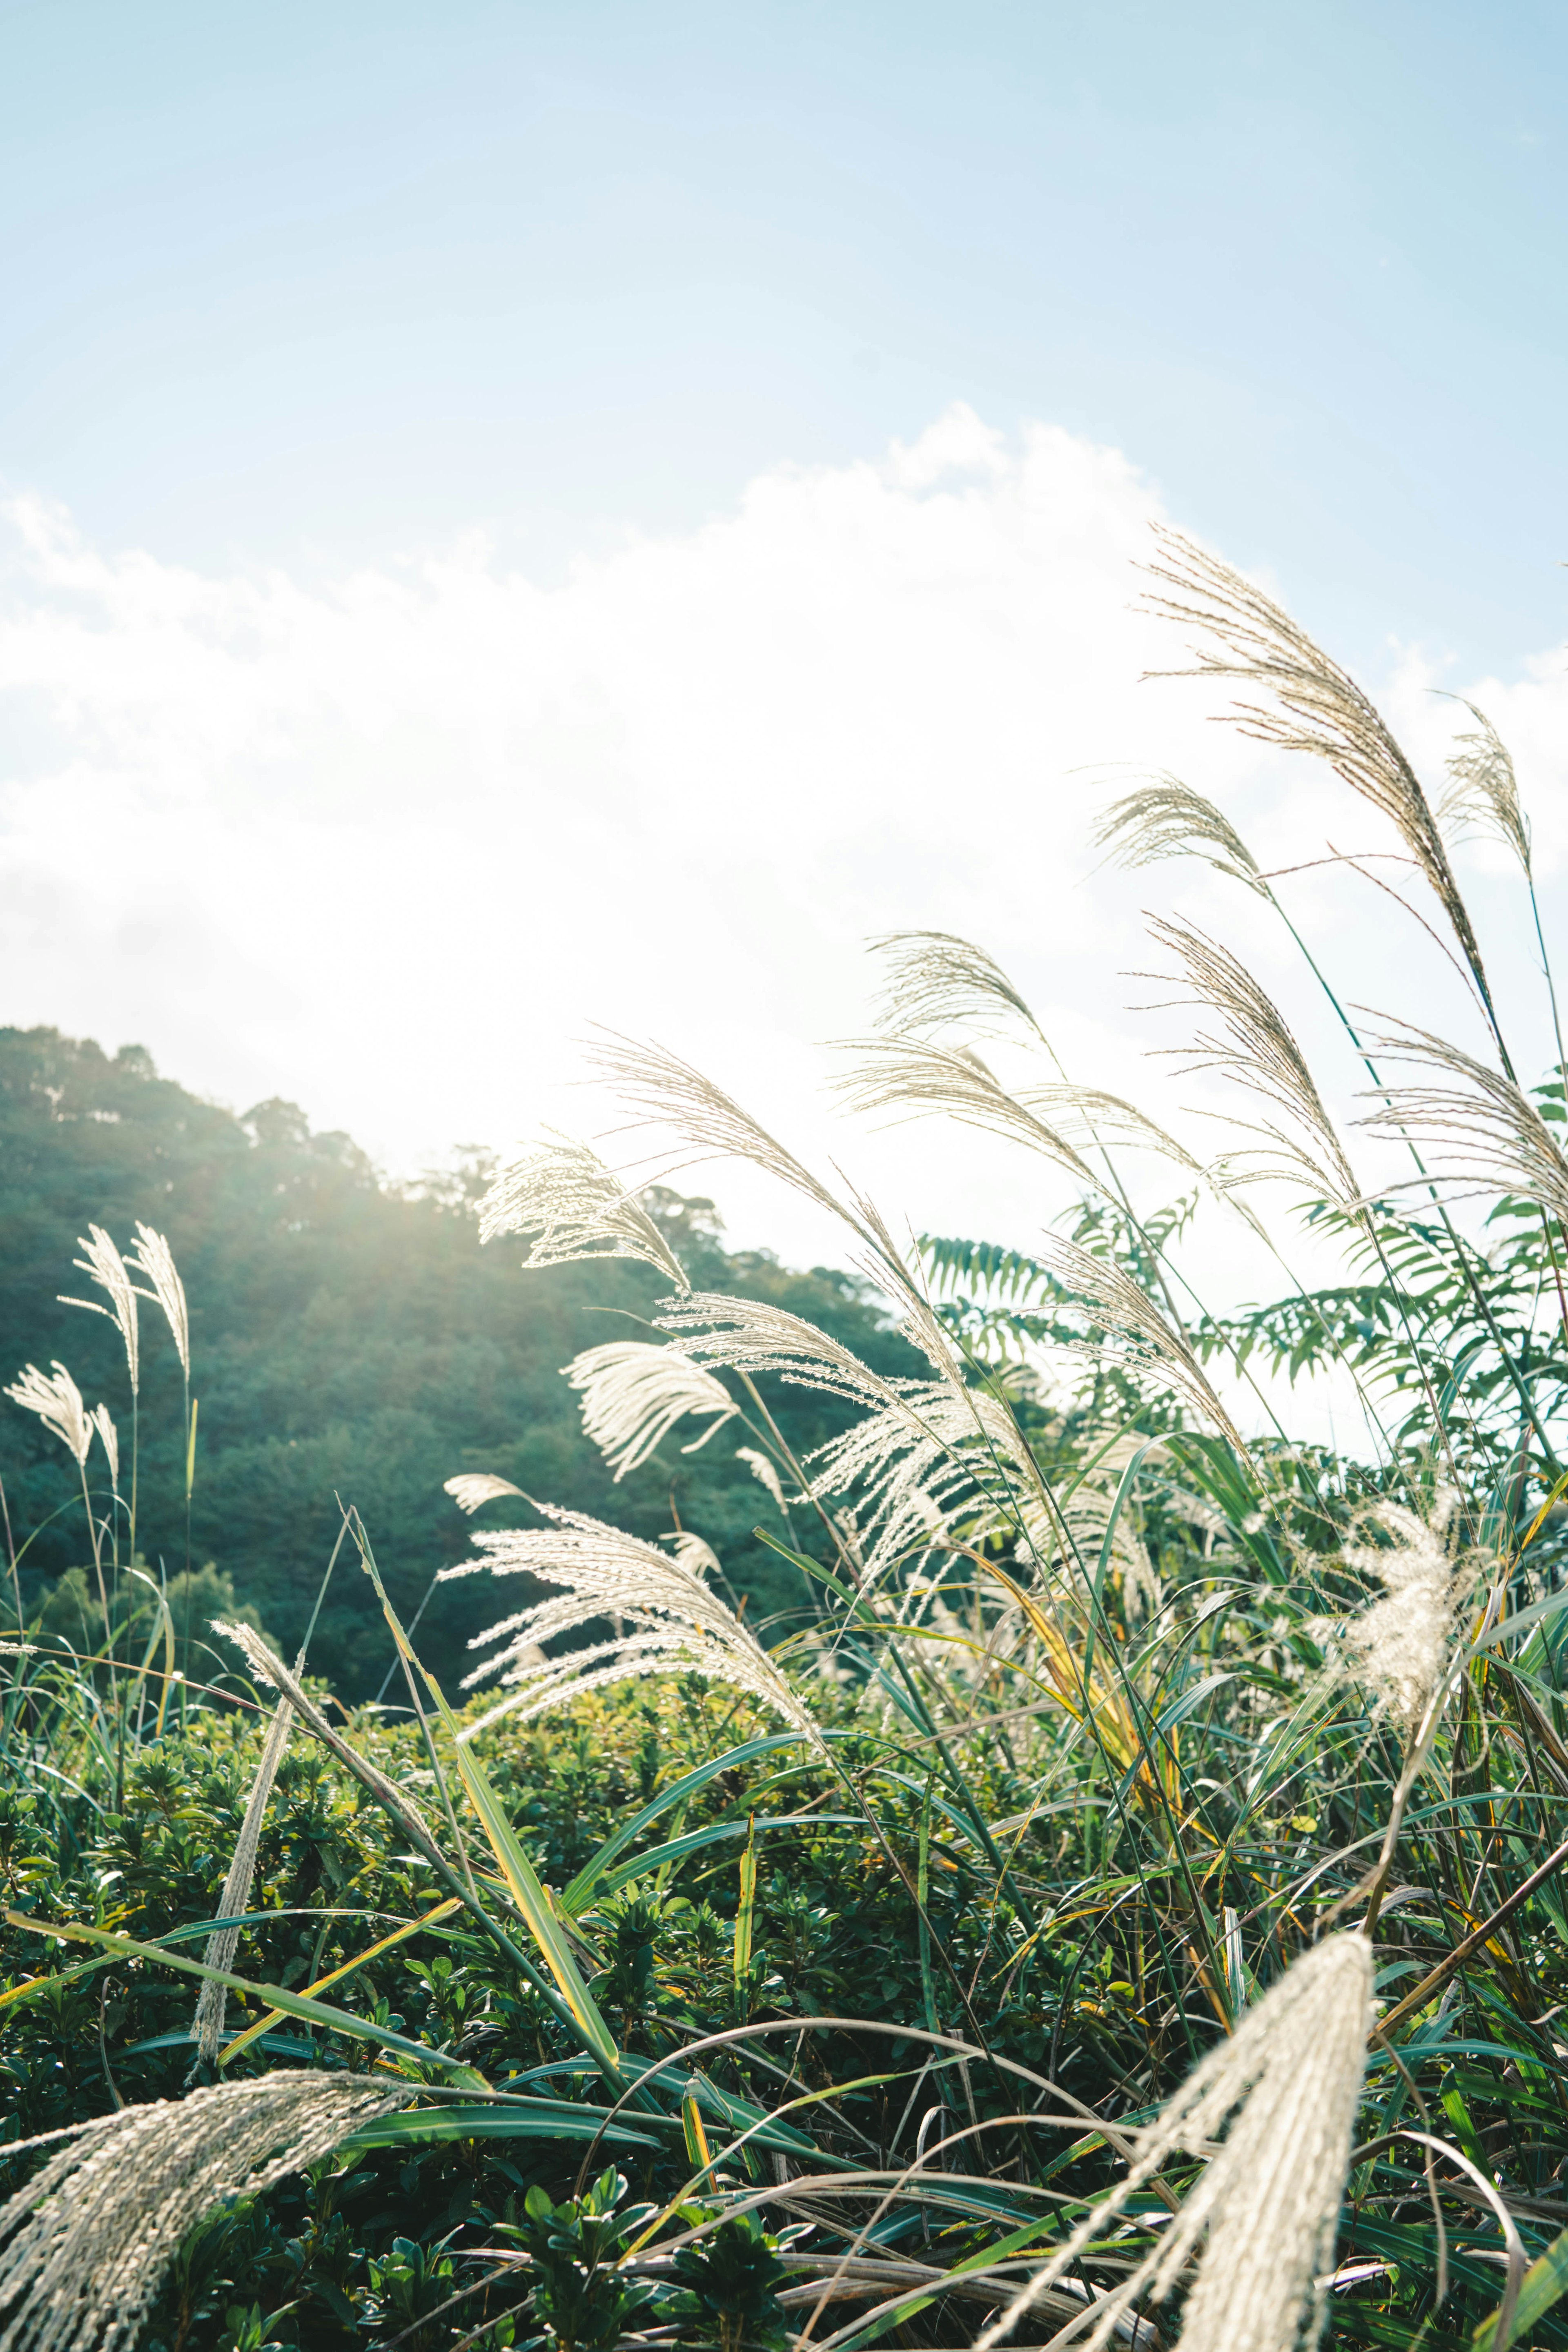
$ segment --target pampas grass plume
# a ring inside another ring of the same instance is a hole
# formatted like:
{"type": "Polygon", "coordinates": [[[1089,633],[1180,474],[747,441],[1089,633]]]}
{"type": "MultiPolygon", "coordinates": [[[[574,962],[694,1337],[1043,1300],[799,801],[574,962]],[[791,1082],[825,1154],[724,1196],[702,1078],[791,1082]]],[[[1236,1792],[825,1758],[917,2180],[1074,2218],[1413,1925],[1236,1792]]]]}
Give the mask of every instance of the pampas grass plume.
{"type": "Polygon", "coordinates": [[[584,1430],[604,1454],[617,1482],[649,1458],[678,1423],[688,1414],[711,1416],[707,1429],[681,1451],[697,1451],[740,1410],[721,1382],[677,1347],[633,1341],[605,1343],[581,1352],[564,1370],[570,1387],[581,1392],[584,1430]]]}
{"type": "Polygon", "coordinates": [[[16,1381],[7,1386],[5,1394],[17,1405],[38,1415],[43,1424],[69,1449],[79,1466],[84,1464],[96,1425],[96,1417],[88,1413],[80,1392],[68,1370],[57,1360],[53,1360],[53,1374],[46,1375],[29,1361],[16,1381]]]}
{"type": "Polygon", "coordinates": [[[72,1263],[81,1271],[86,1271],[109,1297],[110,1305],[60,1295],[60,1302],[106,1316],[119,1329],[126,1353],[129,1377],[133,1395],[139,1391],[139,1338],[136,1299],[139,1295],[120,1250],[107,1232],[96,1223],[89,1223],[88,1237],[79,1237],[79,1245],[87,1255],[72,1263]]]}
{"type": "MultiPolygon", "coordinates": [[[[415,2095],[413,2089],[341,2074],[279,2071],[194,2093],[180,2100],[132,2106],[70,2130],[69,2143],[0,2210],[0,2307],[10,2307],[0,2352],[26,2344],[28,2352],[109,2352],[132,2341],[180,2241],[203,2214],[226,2198],[253,2195],[331,2152],[348,2135],[415,2095]]],[[[39,2143],[16,2143],[8,2155],[39,2143]]]]}
{"type": "Polygon", "coordinates": [[[1128,2177],[1097,2205],[977,2340],[975,2352],[998,2345],[1172,2154],[1207,2156],[1207,2163],[1148,2256],[1103,2297],[1085,2352],[1105,2343],[1127,2306],[1145,2292],[1161,2300],[1175,2285],[1195,2251],[1199,2259],[1182,2316],[1181,2352],[1290,2352],[1315,2342],[1320,2329],[1363,2074],[1366,2040],[1374,2021],[1373,1947],[1358,1931],[1334,1936],[1303,1955],[1194,2071],[1161,2116],[1136,2137],[1128,2177]]]}
{"type": "Polygon", "coordinates": [[[132,1269],[145,1276],[152,1286],[150,1290],[139,1290],[138,1295],[160,1306],[164,1315],[186,1380],[190,1373],[189,1318],[184,1289],[166,1238],[139,1220],[136,1226],[137,1242],[128,1263],[132,1269]]]}
{"type": "Polygon", "coordinates": [[[495,1530],[472,1538],[484,1558],[441,1571],[443,1581],[488,1570],[496,1576],[523,1574],[557,1591],[498,1623],[469,1646],[504,1645],[464,1680],[466,1688],[498,1672],[511,1694],[460,1735],[465,1739],[506,1715],[526,1721],[587,1691],[647,1672],[694,1674],[745,1691],[821,1748],[821,1733],[784,1675],[707,1581],[703,1570],[713,1557],[706,1545],[680,1548],[673,1559],[622,1530],[585,1515],[542,1504],[536,1507],[552,1524],[542,1530],[495,1530]],[[544,1645],[608,1618],[616,1622],[616,1636],[551,1658],[544,1645]]]}
{"type": "Polygon", "coordinates": [[[467,1473],[454,1475],[444,1482],[444,1489],[465,1513],[470,1516],[487,1502],[508,1496],[522,1497],[522,1490],[509,1481],[494,1474],[467,1473]]]}

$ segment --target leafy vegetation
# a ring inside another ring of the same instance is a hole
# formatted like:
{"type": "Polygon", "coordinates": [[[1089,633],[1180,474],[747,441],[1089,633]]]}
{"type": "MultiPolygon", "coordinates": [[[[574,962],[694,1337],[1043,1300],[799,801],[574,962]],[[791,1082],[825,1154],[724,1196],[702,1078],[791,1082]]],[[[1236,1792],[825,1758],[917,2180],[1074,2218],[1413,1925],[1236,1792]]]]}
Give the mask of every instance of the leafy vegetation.
{"type": "MultiPolygon", "coordinates": [[[[161,1076],[139,1047],[114,1055],[47,1030],[0,1030],[0,1150],[8,1175],[0,1209],[0,1323],[36,1362],[66,1361],[89,1397],[108,1396],[126,1420],[125,1362],[112,1327],[60,1304],[57,1294],[79,1292],[77,1239],[95,1222],[128,1244],[138,1219],[168,1234],[189,1291],[198,1444],[187,1555],[181,1375],[174,1350],[150,1333],[142,1367],[140,1553],[171,1580],[210,1562],[290,1652],[301,1637],[340,1519],[335,1496],[353,1500],[373,1530],[391,1592],[411,1618],[438,1568],[463,1553],[467,1530],[443,1481],[470,1467],[656,1535],[676,1513],[709,1536],[754,1620],[798,1613],[805,1597],[799,1577],[752,1539],[760,1491],[731,1442],[684,1455],[681,1437],[616,1486],[583,1428],[560,1369],[587,1346],[638,1332],[662,1286],[635,1261],[565,1265],[525,1279],[510,1247],[479,1245],[474,1208],[493,1170],[480,1152],[409,1189],[388,1186],[346,1135],[312,1133],[294,1106],[272,1100],[237,1118],[161,1076]]],[[[789,1273],[763,1253],[725,1254],[711,1203],[662,1194],[655,1208],[704,1286],[778,1299],[891,1371],[907,1368],[907,1351],[854,1283],[837,1272],[789,1273]]],[[[73,1465],[33,1419],[0,1413],[0,1476],[17,1532],[37,1530],[21,1561],[26,1613],[72,1569],[88,1574],[73,1465]]],[[[362,1580],[344,1579],[329,1592],[312,1641],[312,1663],[349,1701],[374,1697],[394,1655],[362,1580]]],[[[463,1645],[486,1618],[481,1595],[459,1584],[420,1623],[426,1655],[453,1687],[468,1668],[463,1645]]],[[[847,1417],[832,1401],[771,1385],[769,1398],[799,1451],[806,1451],[847,1417]]],[[[183,1639],[187,1611],[176,1582],[176,1624],[183,1639]]],[[[205,1626],[200,1586],[188,1615],[205,1626]]]]}
{"type": "MultiPolygon", "coordinates": [[[[926,934],[888,942],[888,1007],[851,1082],[862,1106],[959,1118],[1035,1154],[1076,1197],[1037,1252],[950,1237],[901,1255],[870,1203],[833,1192],[685,1064],[616,1045],[606,1071],[636,1109],[708,1151],[742,1153],[842,1217],[867,1288],[722,1261],[693,1205],[634,1196],[584,1148],[546,1145],[486,1188],[484,1213],[548,1300],[630,1305],[624,1344],[553,1336],[605,1454],[645,1469],[543,1493],[499,1426],[436,1466],[485,1474],[473,1567],[412,1620],[453,1539],[395,1554],[361,1494],[310,1532],[310,1584],[252,1580],[246,1622],[217,1582],[241,1557],[215,1521],[207,1676],[183,1678],[170,1581],[134,1573],[125,1461],[78,1482],[92,1575],[16,1586],[31,1631],[8,1667],[0,1834],[6,1928],[0,2024],[10,2141],[74,2132],[85,2178],[146,2145],[176,2170],[189,2102],[265,2078],[307,2103],[362,2084],[375,2111],[276,2181],[217,2172],[153,2305],[125,2314],[143,2347],[715,2347],[715,2352],[1057,2341],[1287,2351],[1315,2336],[1397,2350],[1566,2343],[1568,1597],[1561,1408],[1568,1366],[1568,1185],[1560,1072],[1532,1097],[1515,1076],[1444,835],[1479,812],[1531,866],[1511,768],[1480,720],[1436,814],[1370,703],[1277,607],[1181,541],[1160,574],[1207,668],[1247,682],[1247,723],[1324,760],[1392,822],[1473,981],[1486,1056],[1406,1028],[1376,1044],[1378,1178],[1366,1188],[1283,1019],[1242,965],[1190,929],[1162,931],[1211,1024],[1201,1049],[1250,1096],[1234,1150],[1212,1167],[1130,1105],[1065,1078],[1016,988],[980,949],[926,934]],[[1194,1217],[1258,1215],[1266,1181],[1343,1251],[1342,1278],[1245,1314],[1207,1315],[1183,1285],[1194,1217]],[[761,1646],[723,1592],[721,1498],[742,1476],[762,1554],[808,1596],[761,1646]],[[1292,1442],[1258,1370],[1356,1384],[1365,1445],[1292,1442]],[[395,1661],[395,1704],[322,1671],[331,1626],[395,1661]],[[488,1686],[455,1706],[456,1628],[496,1618],[488,1686]],[[700,1513],[659,1514],[670,1467],[722,1460],[700,1513]],[[1174,1203],[1123,1175],[1140,1154],[1177,1175],[1174,1203]]],[[[397,1201],[355,1175],[366,1231],[409,1244],[408,1306],[512,1297],[453,1202],[397,1201]]],[[[256,1330],[193,1322],[212,1378],[279,1326],[259,1265],[296,1265],[289,1322],[334,1323],[333,1208],[255,1228],[256,1330]]],[[[1110,813],[1107,839],[1131,860],[1197,854],[1286,915],[1224,814],[1167,779],[1110,813]]],[[[42,2242],[89,2246],[49,2147],[10,2153],[0,2305],[46,2342],[26,2266],[42,2242]]],[[[345,1156],[237,1129],[221,1165],[240,1196],[337,1199],[345,1156]]],[[[184,1402],[145,1383],[142,1525],[178,1529],[184,1402]]],[[[104,1434],[60,1387],[16,1387],[58,1457],[100,1465],[104,1434]]],[[[395,1351],[399,1316],[345,1238],[373,1340],[395,1351]]],[[[121,1262],[94,1235],[87,1273],[112,1306],[121,1262]]]]}

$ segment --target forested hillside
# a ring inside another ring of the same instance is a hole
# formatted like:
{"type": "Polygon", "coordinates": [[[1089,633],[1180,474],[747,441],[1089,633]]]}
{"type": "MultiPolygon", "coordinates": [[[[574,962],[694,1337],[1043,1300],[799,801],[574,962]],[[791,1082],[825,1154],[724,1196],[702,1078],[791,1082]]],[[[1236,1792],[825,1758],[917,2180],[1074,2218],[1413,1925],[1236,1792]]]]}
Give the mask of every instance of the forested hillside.
{"type": "MultiPolygon", "coordinates": [[[[297,1107],[274,1098],[237,1117],[163,1077],[139,1046],[117,1054],[42,1029],[0,1029],[0,1377],[59,1358],[91,1402],[106,1400],[129,1446],[131,1414],[123,1351],[109,1321],[59,1303],[58,1293],[92,1294],[71,1263],[90,1220],[127,1246],[141,1218],[169,1236],[191,1301],[192,1387],[199,1403],[192,1560],[216,1563],[285,1644],[300,1639],[340,1522],[337,1497],[361,1510],[397,1606],[412,1616],[437,1569],[467,1552],[468,1526],[442,1486],[458,1470],[495,1471],[537,1496],[601,1514],[612,1511],[612,1481],[559,1371],[583,1348],[641,1333],[662,1286],[644,1265],[607,1261],[524,1274],[517,1243],[479,1244],[475,1206],[488,1176],[482,1153],[459,1154],[457,1172],[403,1188],[386,1183],[346,1134],[312,1132],[297,1107]]],[[[751,1535],[776,1508],[734,1451],[748,1433],[733,1422],[698,1454],[683,1454],[688,1424],[613,1495],[616,1520],[650,1538],[680,1523],[711,1542],[754,1622],[806,1606],[805,1580],[751,1535]]],[[[790,1273],[765,1253],[724,1253],[711,1203],[659,1194],[654,1206],[697,1285],[774,1299],[829,1328],[886,1370],[910,1370],[908,1351],[841,1273],[790,1273]]],[[[16,1539],[40,1529],[23,1555],[22,1596],[30,1615],[87,1552],[71,1457],[31,1414],[0,1404],[0,1469],[16,1539]]],[[[143,1311],[139,1552],[174,1579],[185,1566],[180,1370],[156,1310],[143,1311]]],[[[350,1700],[374,1695],[391,1652],[365,1579],[341,1560],[311,1648],[311,1664],[350,1700]]],[[[421,1651],[453,1686],[468,1667],[465,1641],[498,1613],[495,1589],[478,1578],[439,1590],[420,1624],[421,1651]]],[[[834,1401],[773,1383],[767,1400],[799,1452],[841,1425],[834,1401]]],[[[528,1520],[522,1503],[486,1505],[479,1526],[528,1520]]]]}

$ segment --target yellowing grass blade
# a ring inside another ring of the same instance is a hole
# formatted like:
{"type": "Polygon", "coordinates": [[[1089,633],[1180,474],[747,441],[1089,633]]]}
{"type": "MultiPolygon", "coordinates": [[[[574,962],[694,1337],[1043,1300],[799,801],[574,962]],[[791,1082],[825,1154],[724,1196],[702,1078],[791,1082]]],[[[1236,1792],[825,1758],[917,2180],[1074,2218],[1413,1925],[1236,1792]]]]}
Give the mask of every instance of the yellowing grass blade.
{"type": "MultiPolygon", "coordinates": [[[[458,1769],[516,1906],[531,1930],[590,2049],[605,2064],[617,2071],[620,2053],[579,1971],[544,1889],[538,1879],[481,1765],[467,1748],[455,1747],[458,1769]]],[[[440,1703],[450,1727],[455,1728],[443,1699],[440,1703]]]]}
{"type": "MultiPolygon", "coordinates": [[[[416,1920],[408,1922],[302,1990],[307,1999],[349,1976],[374,1958],[423,1929],[445,1918],[461,1907],[458,1898],[449,1897],[416,1920]]],[[[275,2008],[236,2037],[218,2055],[217,2065],[225,2066],[264,2033],[278,2024],[285,2012],[275,2008]]]]}

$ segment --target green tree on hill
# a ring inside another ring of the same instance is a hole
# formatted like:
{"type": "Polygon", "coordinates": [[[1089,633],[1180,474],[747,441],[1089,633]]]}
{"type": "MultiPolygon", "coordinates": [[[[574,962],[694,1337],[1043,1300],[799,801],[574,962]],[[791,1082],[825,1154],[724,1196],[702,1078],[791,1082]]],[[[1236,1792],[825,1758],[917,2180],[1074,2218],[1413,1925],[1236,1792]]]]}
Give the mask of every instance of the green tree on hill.
{"type": "MultiPolygon", "coordinates": [[[[190,1297],[194,1390],[200,1402],[190,1565],[213,1563],[284,1643],[300,1640],[340,1523],[338,1498],[362,1512],[396,1606],[412,1617],[439,1567],[466,1556],[469,1528],[442,1485],[460,1470],[493,1471],[530,1493],[611,1517],[651,1539],[680,1522],[710,1542],[755,1622],[808,1607],[805,1580],[752,1537],[777,1510],[734,1450],[747,1440],[738,1423],[697,1454],[682,1454],[679,1434],[618,1486],[583,1428],[560,1369],[585,1347],[640,1333],[662,1293],[658,1277],[643,1265],[605,1260],[522,1276],[515,1243],[479,1244],[475,1210],[493,1164],[475,1149],[417,1184],[391,1185],[346,1134],[313,1132],[297,1106],[273,1098],[237,1117],[161,1076],[143,1048],[102,1049],[48,1029],[0,1029],[0,1147],[7,1176],[0,1208],[0,1374],[58,1358],[127,1425],[123,1358],[112,1327],[58,1301],[83,1283],[71,1265],[89,1221],[125,1242],[141,1218],[168,1234],[190,1297]]],[[[884,1371],[914,1370],[911,1353],[847,1275],[789,1272],[766,1252],[726,1253],[711,1202],[659,1192],[652,1203],[696,1286],[771,1299],[826,1327],[884,1371]]],[[[0,1410],[0,1465],[14,1528],[43,1528],[23,1557],[24,1600],[30,1612],[84,1550],[70,1461],[29,1415],[0,1410]]],[[[172,1580],[186,1570],[180,1369],[154,1315],[144,1318],[138,1551],[172,1580]]],[[[341,1560],[310,1649],[312,1665],[350,1700],[374,1696],[392,1656],[364,1579],[341,1560]]],[[[421,1650],[452,1688],[470,1667],[467,1642],[498,1613],[494,1589],[479,1578],[437,1589],[420,1624],[421,1650]]],[[[804,1454],[847,1417],[831,1400],[774,1383],[767,1400],[795,1450],[804,1454]]],[[[480,1525],[524,1521],[527,1506],[510,1499],[485,1507],[480,1525]]]]}

